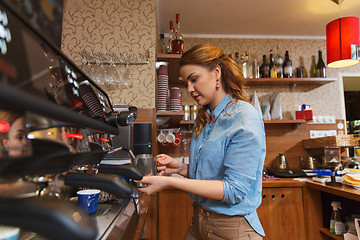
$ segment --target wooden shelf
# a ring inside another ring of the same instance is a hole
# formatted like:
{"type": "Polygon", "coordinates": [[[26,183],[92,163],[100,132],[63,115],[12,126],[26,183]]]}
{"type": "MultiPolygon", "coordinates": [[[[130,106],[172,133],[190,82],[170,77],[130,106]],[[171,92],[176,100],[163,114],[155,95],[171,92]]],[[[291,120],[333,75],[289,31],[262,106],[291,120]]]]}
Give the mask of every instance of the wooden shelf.
{"type": "Polygon", "coordinates": [[[157,53],[156,55],[157,61],[169,61],[169,59],[178,59],[178,61],[179,61],[182,55],[180,54],[167,54],[157,53]]]}
{"type": "Polygon", "coordinates": [[[264,120],[264,124],[301,124],[309,122],[308,120],[300,119],[296,119],[294,120],[264,120]]]}
{"type": "MultiPolygon", "coordinates": [[[[337,78],[266,78],[252,79],[248,78],[246,84],[246,85],[250,86],[261,85],[288,85],[293,87],[296,85],[322,85],[337,81],[337,78]]],[[[170,85],[178,86],[182,86],[185,84],[179,80],[179,65],[181,54],[161,54],[159,53],[156,55],[158,63],[160,61],[168,62],[169,82],[170,85]]]]}
{"type": "Polygon", "coordinates": [[[344,237],[340,236],[338,236],[331,234],[329,229],[325,228],[320,228],[320,232],[324,234],[333,239],[338,240],[344,240],[344,237]]]}
{"type": "Polygon", "coordinates": [[[180,123],[181,124],[185,125],[186,124],[194,124],[195,122],[195,120],[181,120],[180,123]]]}
{"type": "Polygon", "coordinates": [[[258,79],[247,79],[247,85],[291,85],[295,84],[304,85],[322,85],[336,81],[336,78],[260,78],[258,79]]]}

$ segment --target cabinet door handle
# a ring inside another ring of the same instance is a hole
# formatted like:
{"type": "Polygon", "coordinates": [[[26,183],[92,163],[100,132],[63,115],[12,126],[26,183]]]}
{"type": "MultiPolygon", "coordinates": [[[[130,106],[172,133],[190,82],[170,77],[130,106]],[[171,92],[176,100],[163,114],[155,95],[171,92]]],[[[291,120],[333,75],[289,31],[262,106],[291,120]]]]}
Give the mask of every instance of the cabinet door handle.
{"type": "Polygon", "coordinates": [[[274,199],[275,201],[276,196],[274,193],[272,196],[273,201],[274,199]]]}
{"type": "Polygon", "coordinates": [[[281,198],[285,198],[285,194],[283,194],[282,193],[281,198]]]}

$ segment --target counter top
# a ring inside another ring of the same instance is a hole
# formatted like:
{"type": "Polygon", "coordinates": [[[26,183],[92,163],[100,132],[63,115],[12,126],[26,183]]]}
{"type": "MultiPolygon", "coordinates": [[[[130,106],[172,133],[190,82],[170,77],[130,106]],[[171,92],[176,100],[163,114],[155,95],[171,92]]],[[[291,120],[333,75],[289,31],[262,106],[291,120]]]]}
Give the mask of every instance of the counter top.
{"type": "Polygon", "coordinates": [[[340,196],[354,200],[359,201],[360,201],[360,190],[357,190],[351,187],[344,185],[337,187],[332,186],[328,186],[323,183],[315,182],[309,179],[310,180],[301,181],[295,180],[291,178],[282,178],[284,179],[274,180],[264,180],[263,183],[263,188],[270,188],[275,187],[273,188],[288,187],[307,187],[316,190],[340,196]]]}

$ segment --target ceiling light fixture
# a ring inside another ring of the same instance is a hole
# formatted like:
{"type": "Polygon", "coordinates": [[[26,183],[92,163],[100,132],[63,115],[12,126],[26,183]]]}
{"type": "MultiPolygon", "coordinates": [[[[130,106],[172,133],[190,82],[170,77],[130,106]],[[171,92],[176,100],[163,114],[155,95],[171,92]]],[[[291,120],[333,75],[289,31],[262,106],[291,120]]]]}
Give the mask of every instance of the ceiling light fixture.
{"type": "Polygon", "coordinates": [[[334,20],[327,24],[326,29],[326,35],[327,57],[327,66],[330,68],[339,68],[352,66],[360,63],[359,28],[359,18],[355,17],[345,17],[341,18],[341,4],[344,0],[330,0],[339,5],[340,11],[340,18],[334,20]]]}

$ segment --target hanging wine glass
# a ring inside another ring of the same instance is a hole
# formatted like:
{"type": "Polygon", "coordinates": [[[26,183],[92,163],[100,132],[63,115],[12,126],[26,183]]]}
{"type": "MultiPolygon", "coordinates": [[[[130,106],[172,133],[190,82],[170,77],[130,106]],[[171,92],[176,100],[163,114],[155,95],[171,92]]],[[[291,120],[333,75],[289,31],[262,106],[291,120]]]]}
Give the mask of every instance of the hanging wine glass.
{"type": "Polygon", "coordinates": [[[90,53],[90,52],[83,50],[85,51],[80,51],[79,53],[82,58],[82,64],[81,68],[86,75],[90,76],[92,75],[91,66],[91,60],[93,60],[93,58],[90,53]]]}
{"type": "Polygon", "coordinates": [[[126,58],[123,54],[120,54],[123,59],[123,61],[125,64],[125,68],[126,68],[121,81],[122,85],[126,86],[130,86],[132,85],[132,81],[131,77],[130,68],[131,56],[129,55],[128,54],[126,58]]]}
{"type": "Polygon", "coordinates": [[[97,52],[93,52],[93,55],[96,59],[96,65],[94,66],[93,75],[93,79],[96,83],[101,84],[104,82],[105,74],[105,72],[104,65],[103,65],[101,53],[97,52]]]}
{"type": "Polygon", "coordinates": [[[116,69],[116,64],[115,64],[117,57],[115,53],[107,52],[106,55],[109,59],[109,66],[106,72],[106,82],[110,83],[108,84],[113,84],[120,81],[119,79],[119,75],[116,69]]]}

